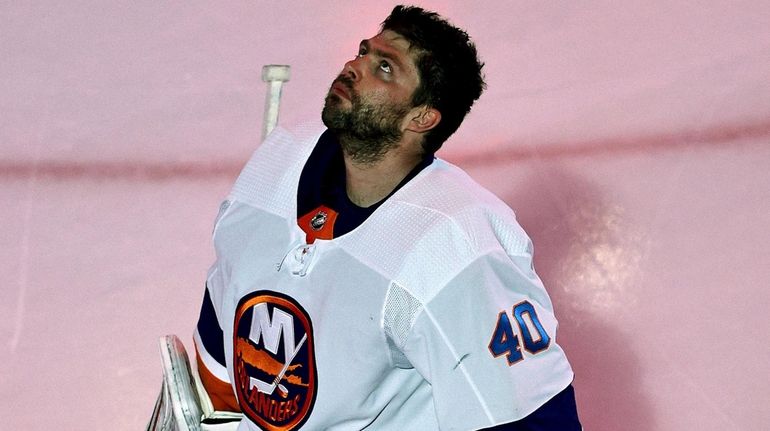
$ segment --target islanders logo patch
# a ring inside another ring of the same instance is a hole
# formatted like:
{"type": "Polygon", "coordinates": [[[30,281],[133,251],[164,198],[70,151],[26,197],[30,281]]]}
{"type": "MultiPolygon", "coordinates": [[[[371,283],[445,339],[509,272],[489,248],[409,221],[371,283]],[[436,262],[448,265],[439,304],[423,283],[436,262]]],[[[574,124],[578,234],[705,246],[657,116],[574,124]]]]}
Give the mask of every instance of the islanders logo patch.
{"type": "Polygon", "coordinates": [[[237,397],[243,413],[263,429],[271,431],[286,431],[298,429],[308,418],[315,402],[317,377],[314,353],[312,323],[306,311],[290,297],[272,291],[256,291],[241,299],[236,310],[234,326],[234,369],[237,397]]]}

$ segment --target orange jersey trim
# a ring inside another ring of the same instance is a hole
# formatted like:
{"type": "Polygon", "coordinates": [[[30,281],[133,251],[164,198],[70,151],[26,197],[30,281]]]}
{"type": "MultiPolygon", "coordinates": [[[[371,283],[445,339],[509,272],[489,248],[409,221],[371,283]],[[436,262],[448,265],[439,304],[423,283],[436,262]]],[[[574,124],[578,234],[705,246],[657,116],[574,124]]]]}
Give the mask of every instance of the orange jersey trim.
{"type": "Polygon", "coordinates": [[[228,383],[219,379],[212,373],[208,369],[202,361],[196,347],[196,361],[199,374],[202,383],[211,400],[213,406],[216,411],[224,411],[241,412],[239,405],[232,386],[228,383]]]}

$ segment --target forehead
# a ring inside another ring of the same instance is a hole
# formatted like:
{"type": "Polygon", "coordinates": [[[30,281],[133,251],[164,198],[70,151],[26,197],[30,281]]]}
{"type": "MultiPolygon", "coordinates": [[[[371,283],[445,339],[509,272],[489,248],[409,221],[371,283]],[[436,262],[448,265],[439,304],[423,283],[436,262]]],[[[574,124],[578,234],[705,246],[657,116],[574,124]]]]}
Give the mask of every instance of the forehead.
{"type": "Polygon", "coordinates": [[[391,30],[384,30],[368,40],[369,42],[383,48],[389,49],[400,54],[401,55],[408,56],[411,43],[403,36],[391,30]]]}
{"type": "Polygon", "coordinates": [[[385,30],[366,41],[371,49],[380,51],[393,59],[404,70],[412,73],[417,74],[416,59],[417,51],[413,49],[411,43],[405,38],[399,34],[390,30],[385,30]]]}

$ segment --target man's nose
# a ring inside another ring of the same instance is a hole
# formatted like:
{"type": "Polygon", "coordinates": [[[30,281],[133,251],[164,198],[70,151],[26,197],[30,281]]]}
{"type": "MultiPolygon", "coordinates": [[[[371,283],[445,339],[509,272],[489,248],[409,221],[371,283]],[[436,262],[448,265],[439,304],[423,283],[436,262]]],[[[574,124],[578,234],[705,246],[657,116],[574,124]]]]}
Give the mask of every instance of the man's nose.
{"type": "Polygon", "coordinates": [[[347,75],[354,81],[358,81],[362,75],[361,70],[361,66],[360,61],[362,57],[357,57],[345,63],[343,70],[343,74],[347,75]]]}

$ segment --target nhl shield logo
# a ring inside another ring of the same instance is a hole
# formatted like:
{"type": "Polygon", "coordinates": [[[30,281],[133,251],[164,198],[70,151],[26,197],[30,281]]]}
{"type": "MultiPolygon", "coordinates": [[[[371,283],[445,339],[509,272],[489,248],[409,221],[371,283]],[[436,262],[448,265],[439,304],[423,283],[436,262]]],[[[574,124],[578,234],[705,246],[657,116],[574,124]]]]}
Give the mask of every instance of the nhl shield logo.
{"type": "Polygon", "coordinates": [[[316,395],[316,371],[311,320],[303,308],[290,297],[271,291],[257,291],[243,298],[236,309],[233,354],[236,393],[242,412],[263,429],[273,431],[286,431],[298,429],[307,420],[313,407],[316,395]]]}
{"type": "Polygon", "coordinates": [[[319,211],[310,221],[310,225],[313,230],[318,231],[322,229],[326,222],[328,218],[328,214],[323,211],[319,211]]]}

